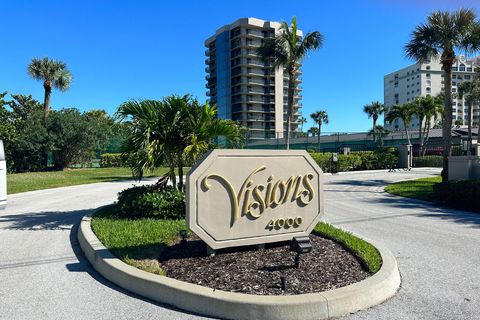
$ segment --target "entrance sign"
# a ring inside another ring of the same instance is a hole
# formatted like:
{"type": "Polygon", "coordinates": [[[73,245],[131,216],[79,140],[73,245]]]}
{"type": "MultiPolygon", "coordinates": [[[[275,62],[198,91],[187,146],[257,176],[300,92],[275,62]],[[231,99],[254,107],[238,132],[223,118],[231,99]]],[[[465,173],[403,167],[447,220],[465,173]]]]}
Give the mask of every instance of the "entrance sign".
{"type": "Polygon", "coordinates": [[[323,213],[323,172],[306,151],[294,150],[257,150],[215,149],[209,153],[191,169],[187,176],[186,186],[187,214],[187,226],[213,249],[246,245],[261,244],[279,241],[290,240],[294,237],[308,235],[316,225],[323,213]]]}

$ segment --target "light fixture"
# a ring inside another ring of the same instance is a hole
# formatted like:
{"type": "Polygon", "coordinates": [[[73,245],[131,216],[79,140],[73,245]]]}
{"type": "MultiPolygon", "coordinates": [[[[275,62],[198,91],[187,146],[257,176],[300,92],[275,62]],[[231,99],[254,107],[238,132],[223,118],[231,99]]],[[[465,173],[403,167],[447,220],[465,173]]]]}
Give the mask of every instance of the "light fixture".
{"type": "Polygon", "coordinates": [[[187,231],[185,230],[181,230],[180,229],[179,234],[182,238],[181,242],[180,242],[182,246],[186,246],[187,242],[186,238],[187,236],[187,231]]]}
{"type": "Polygon", "coordinates": [[[311,252],[312,248],[312,246],[310,242],[310,238],[307,236],[302,236],[300,237],[294,237],[291,242],[290,246],[290,250],[296,252],[297,254],[295,258],[295,267],[298,268],[300,263],[300,255],[303,254],[311,252]]]}

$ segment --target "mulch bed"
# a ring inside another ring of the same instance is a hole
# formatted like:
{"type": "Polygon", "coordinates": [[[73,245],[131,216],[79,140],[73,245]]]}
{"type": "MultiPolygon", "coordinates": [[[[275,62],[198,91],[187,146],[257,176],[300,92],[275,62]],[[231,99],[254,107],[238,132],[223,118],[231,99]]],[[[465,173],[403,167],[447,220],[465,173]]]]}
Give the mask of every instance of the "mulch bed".
{"type": "Polygon", "coordinates": [[[201,240],[191,239],[186,246],[176,243],[165,250],[160,258],[160,262],[169,277],[215,289],[227,291],[261,295],[291,295],[324,291],[345,286],[362,280],[372,275],[362,267],[359,260],[340,245],[330,240],[312,234],[310,236],[312,247],[311,253],[301,255],[300,265],[298,269],[293,265],[296,253],[289,251],[289,243],[267,244],[264,249],[258,249],[254,247],[220,250],[214,257],[207,256],[205,244],[201,240]],[[281,275],[286,279],[285,292],[281,287],[281,275]]]}

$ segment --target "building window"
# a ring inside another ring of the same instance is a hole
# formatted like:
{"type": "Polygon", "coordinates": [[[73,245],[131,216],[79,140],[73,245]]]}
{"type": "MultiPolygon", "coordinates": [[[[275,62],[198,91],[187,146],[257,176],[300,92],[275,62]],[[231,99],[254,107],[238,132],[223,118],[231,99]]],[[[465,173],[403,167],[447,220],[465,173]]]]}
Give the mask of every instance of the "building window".
{"type": "Polygon", "coordinates": [[[452,92],[455,93],[457,92],[457,89],[456,88],[452,88],[452,92]]]}
{"type": "Polygon", "coordinates": [[[432,68],[430,66],[426,66],[426,70],[430,70],[432,68]]]}
{"type": "Polygon", "coordinates": [[[431,92],[431,88],[430,87],[426,87],[426,92],[429,93],[431,92]]]}
{"type": "Polygon", "coordinates": [[[465,65],[463,64],[461,64],[459,70],[461,71],[465,71],[465,65]]]}
{"type": "Polygon", "coordinates": [[[467,67],[467,72],[472,72],[472,67],[467,67]]]}
{"type": "Polygon", "coordinates": [[[428,79],[432,78],[431,77],[431,76],[428,72],[426,75],[427,80],[428,79]]]}
{"type": "Polygon", "coordinates": [[[457,85],[457,82],[456,81],[452,81],[452,85],[455,86],[457,85]]]}
{"type": "Polygon", "coordinates": [[[465,75],[464,78],[466,80],[470,80],[471,78],[471,76],[469,75],[465,75]]]}
{"type": "Polygon", "coordinates": [[[426,86],[430,87],[431,85],[431,81],[429,80],[426,81],[426,86]]]}

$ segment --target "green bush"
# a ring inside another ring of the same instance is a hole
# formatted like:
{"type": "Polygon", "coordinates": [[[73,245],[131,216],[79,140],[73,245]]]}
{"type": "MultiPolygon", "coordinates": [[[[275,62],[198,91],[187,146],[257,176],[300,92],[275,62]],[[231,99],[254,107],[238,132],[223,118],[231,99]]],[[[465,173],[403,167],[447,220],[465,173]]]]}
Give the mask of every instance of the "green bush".
{"type": "Polygon", "coordinates": [[[364,170],[387,169],[395,167],[398,160],[398,156],[395,148],[382,148],[375,151],[369,151],[353,152],[348,155],[338,154],[338,162],[332,162],[332,153],[319,153],[315,152],[309,153],[312,157],[322,169],[325,172],[334,172],[332,173],[347,171],[364,170]]]}
{"type": "Polygon", "coordinates": [[[473,211],[480,212],[480,203],[478,200],[480,197],[480,180],[464,180],[462,181],[455,181],[438,183],[434,185],[434,191],[436,199],[443,202],[448,205],[456,208],[473,211]]]}
{"type": "Polygon", "coordinates": [[[127,167],[125,156],[120,153],[105,153],[100,156],[100,167],[106,168],[107,167],[127,167]]]}
{"type": "Polygon", "coordinates": [[[185,218],[185,194],[182,192],[177,190],[170,186],[167,186],[164,190],[160,191],[155,190],[153,186],[136,186],[119,192],[117,204],[119,215],[126,218],[152,218],[176,220],[185,218]]]}
{"type": "Polygon", "coordinates": [[[441,156],[437,156],[434,155],[430,156],[413,157],[413,166],[416,167],[443,167],[443,157],[441,156]]]}

